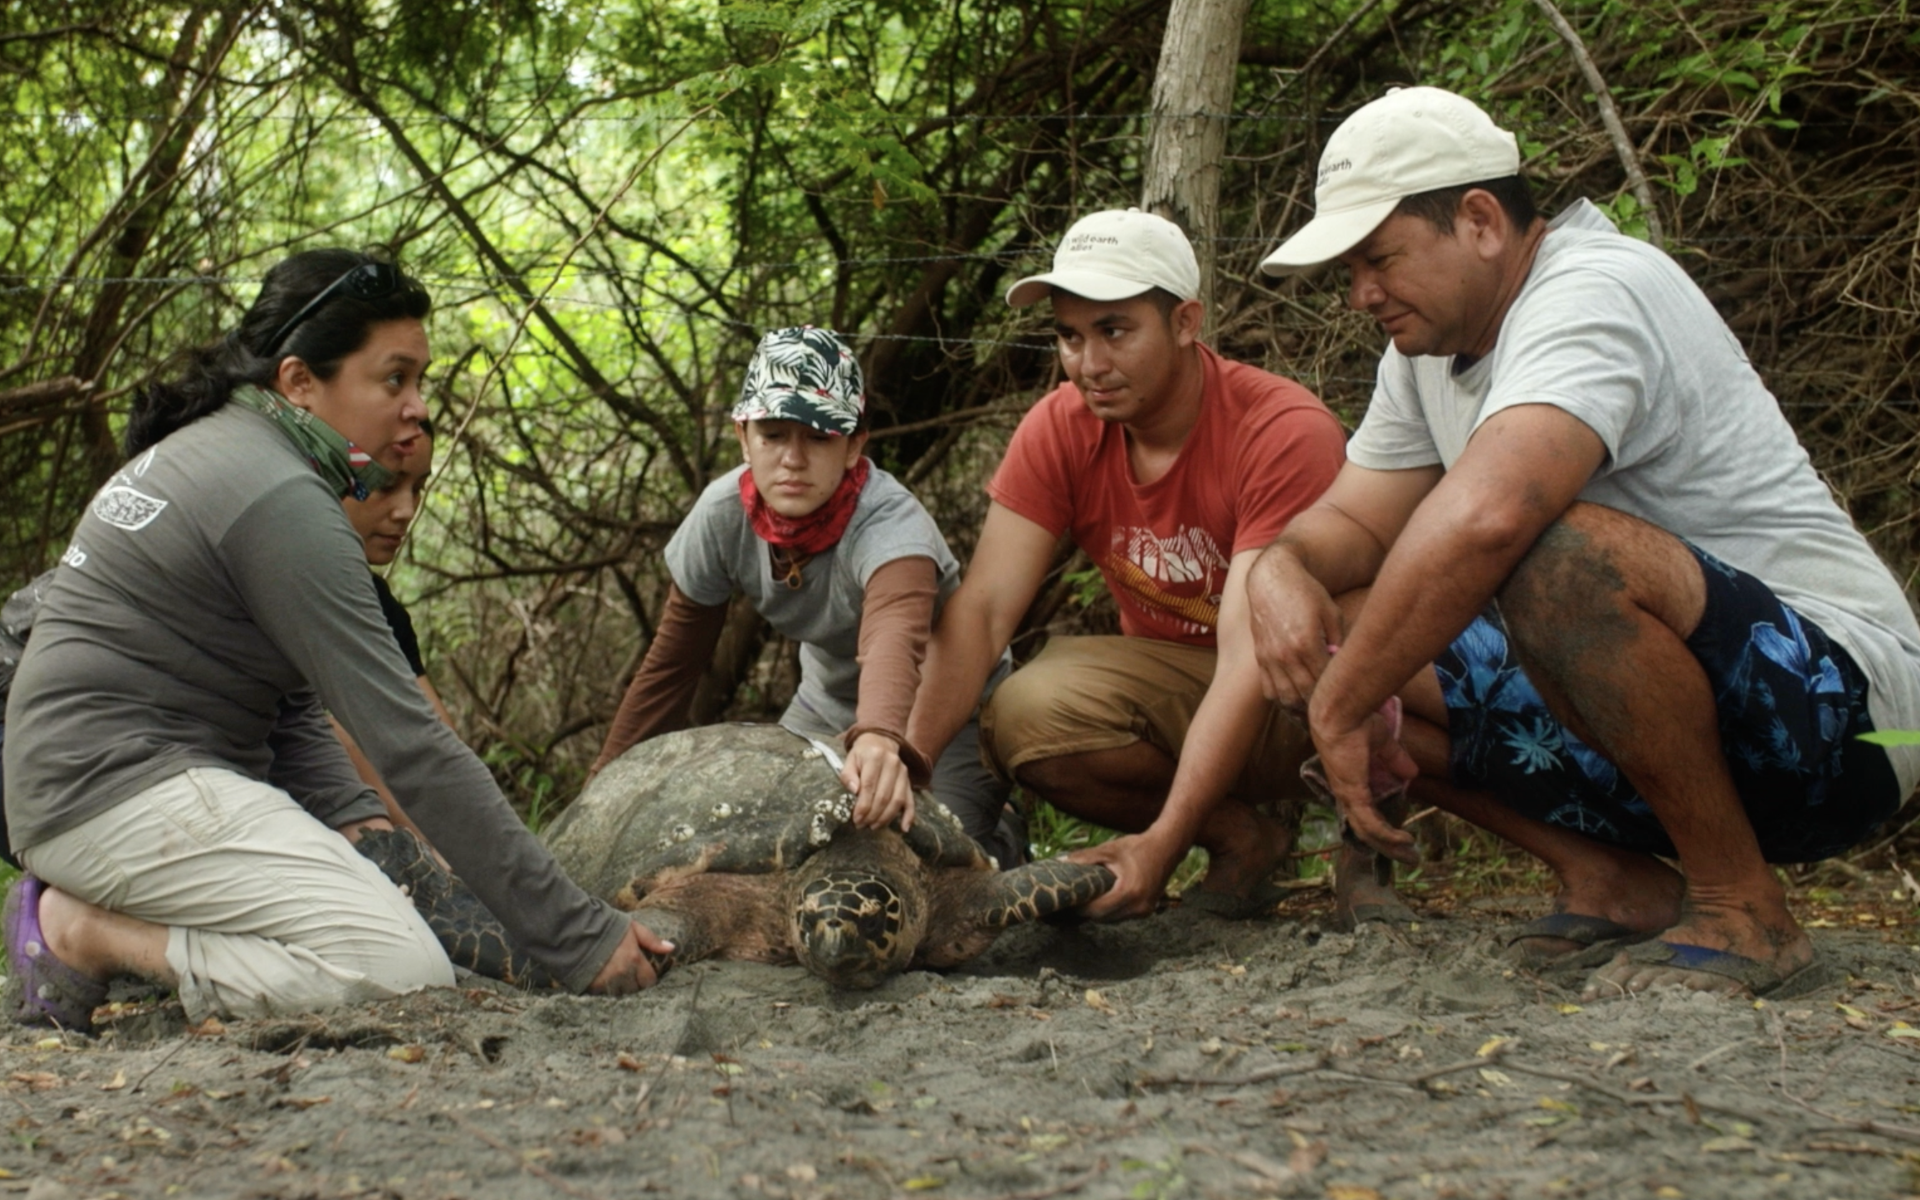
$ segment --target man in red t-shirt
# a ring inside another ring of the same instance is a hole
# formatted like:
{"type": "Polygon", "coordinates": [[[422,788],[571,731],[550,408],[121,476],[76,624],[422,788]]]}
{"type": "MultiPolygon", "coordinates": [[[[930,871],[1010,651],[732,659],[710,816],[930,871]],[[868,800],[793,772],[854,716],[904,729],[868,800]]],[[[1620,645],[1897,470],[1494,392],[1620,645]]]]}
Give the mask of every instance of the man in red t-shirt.
{"type": "Polygon", "coordinates": [[[1185,234],[1164,218],[1131,209],[1096,213],[1074,224],[1057,250],[1052,272],[1019,281],[1006,296],[1018,308],[1050,296],[1061,366],[1070,381],[1046,396],[1024,417],[988,490],[993,501],[963,583],[943,608],[907,733],[922,753],[937,754],[960,727],[1050,569],[1060,537],[1070,535],[1097,565],[1120,609],[1121,637],[1059,637],[996,688],[980,720],[983,754],[994,771],[1074,816],[1131,834],[1074,856],[1108,864],[1119,878],[1114,890],[1089,908],[1097,916],[1137,916],[1153,909],[1172,870],[1196,842],[1211,856],[1201,894],[1222,911],[1249,911],[1293,844],[1303,791],[1298,768],[1312,747],[1300,722],[1263,699],[1247,621],[1246,574],[1261,550],[1330,484],[1344,461],[1344,431],[1326,407],[1301,385],[1219,357],[1198,341],[1203,315],[1197,263],[1185,234]]]}

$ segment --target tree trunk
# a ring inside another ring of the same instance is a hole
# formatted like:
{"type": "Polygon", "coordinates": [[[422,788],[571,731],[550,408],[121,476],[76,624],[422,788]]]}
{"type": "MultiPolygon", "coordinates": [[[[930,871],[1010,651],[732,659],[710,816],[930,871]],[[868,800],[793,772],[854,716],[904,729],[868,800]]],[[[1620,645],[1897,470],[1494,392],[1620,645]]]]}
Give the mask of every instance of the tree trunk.
{"type": "Polygon", "coordinates": [[[1190,236],[1200,265],[1201,297],[1208,307],[1203,336],[1211,340],[1215,321],[1215,248],[1220,170],[1234,90],[1242,31],[1250,0],[1172,0],[1153,89],[1151,126],[1141,206],[1179,224],[1190,236]]]}

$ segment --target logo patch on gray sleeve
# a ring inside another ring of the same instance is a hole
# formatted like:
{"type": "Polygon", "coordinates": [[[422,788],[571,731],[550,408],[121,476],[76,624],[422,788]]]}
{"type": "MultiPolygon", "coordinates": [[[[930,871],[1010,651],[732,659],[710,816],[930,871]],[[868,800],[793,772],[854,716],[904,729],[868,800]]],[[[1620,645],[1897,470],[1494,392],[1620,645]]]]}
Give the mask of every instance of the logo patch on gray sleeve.
{"type": "Polygon", "coordinates": [[[169,502],[146,495],[125,484],[116,484],[105,488],[95,496],[92,506],[92,513],[105,523],[130,531],[137,531],[153,521],[169,502]]]}

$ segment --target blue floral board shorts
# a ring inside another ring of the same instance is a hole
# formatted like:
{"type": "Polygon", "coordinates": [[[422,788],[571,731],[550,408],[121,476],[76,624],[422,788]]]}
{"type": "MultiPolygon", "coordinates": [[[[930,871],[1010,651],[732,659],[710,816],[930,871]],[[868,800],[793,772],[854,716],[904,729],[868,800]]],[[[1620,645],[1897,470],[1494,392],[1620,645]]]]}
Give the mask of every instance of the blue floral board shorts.
{"type": "MultiPolygon", "coordinates": [[[[1874,729],[1867,707],[1868,681],[1844,648],[1773,595],[1761,581],[1689,545],[1704,570],[1707,598],[1704,615],[1686,644],[1705,668],[1716,699],[1723,752],[1764,856],[1770,862],[1810,862],[1833,856],[1866,840],[1900,807],[1898,780],[1883,750],[1855,736],[1874,729]]],[[[1449,715],[1453,783],[1485,793],[1522,814],[1620,847],[1673,857],[1675,849],[1645,800],[1614,766],[1555,719],[1519,664],[1497,605],[1490,605],[1434,663],[1449,715]]]]}

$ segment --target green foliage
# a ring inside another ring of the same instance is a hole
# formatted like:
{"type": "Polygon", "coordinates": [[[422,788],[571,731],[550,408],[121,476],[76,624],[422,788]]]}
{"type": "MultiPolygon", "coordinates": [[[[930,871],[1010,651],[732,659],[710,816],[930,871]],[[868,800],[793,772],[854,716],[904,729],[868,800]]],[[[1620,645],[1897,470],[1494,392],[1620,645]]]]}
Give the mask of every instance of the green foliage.
{"type": "Polygon", "coordinates": [[[1920,745],[1920,731],[1898,730],[1868,732],[1857,735],[1860,740],[1885,747],[1920,745]]]}

